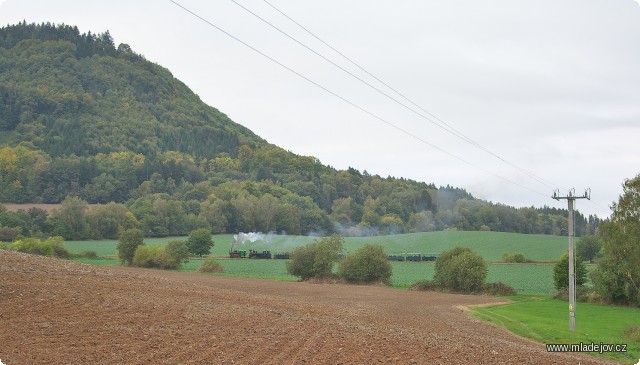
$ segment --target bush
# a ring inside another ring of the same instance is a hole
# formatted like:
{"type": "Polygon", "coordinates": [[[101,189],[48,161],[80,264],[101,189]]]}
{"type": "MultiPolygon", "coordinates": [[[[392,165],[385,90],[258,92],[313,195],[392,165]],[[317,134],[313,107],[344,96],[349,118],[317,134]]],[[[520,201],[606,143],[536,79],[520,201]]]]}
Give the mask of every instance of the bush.
{"type": "MultiPolygon", "coordinates": [[[[487,283],[482,285],[478,291],[479,293],[487,295],[498,296],[512,296],[517,295],[516,290],[508,285],[500,282],[496,283],[487,283]]],[[[447,291],[447,289],[441,286],[435,282],[427,280],[422,280],[424,281],[419,281],[413,284],[410,289],[412,290],[425,291],[447,291]]]]}
{"type": "Polygon", "coordinates": [[[96,252],[94,251],[88,250],[90,251],[83,251],[78,255],[81,257],[91,259],[95,259],[98,257],[96,252]]]}
{"type": "Polygon", "coordinates": [[[164,246],[150,246],[142,245],[137,247],[132,261],[132,265],[137,267],[167,269],[176,269],[179,267],[179,263],[168,255],[168,254],[164,246]]]}
{"type": "Polygon", "coordinates": [[[504,253],[502,256],[504,262],[511,263],[523,263],[528,262],[531,260],[527,260],[524,254],[520,253],[504,253]]]}
{"type": "Polygon", "coordinates": [[[483,294],[495,296],[513,296],[517,294],[516,290],[508,285],[501,282],[496,283],[487,283],[482,286],[481,291],[483,294]]]}
{"type": "MultiPolygon", "coordinates": [[[[589,288],[584,286],[576,286],[576,302],[583,302],[603,304],[605,301],[597,294],[593,288],[589,288]]],[[[560,290],[553,296],[554,299],[567,300],[569,297],[568,292],[568,287],[560,290]]]]}
{"type": "Polygon", "coordinates": [[[427,280],[423,280],[415,283],[411,285],[410,289],[412,290],[425,291],[438,291],[441,289],[439,285],[432,281],[427,280]]]}
{"type": "MultiPolygon", "coordinates": [[[[557,290],[568,288],[569,284],[569,258],[568,253],[564,253],[559,262],[555,265],[553,277],[554,281],[554,285],[557,290]]],[[[580,257],[576,257],[574,270],[575,278],[575,283],[577,287],[581,286],[585,284],[587,280],[587,270],[586,266],[583,261],[580,257]]]]}
{"type": "Polygon", "coordinates": [[[287,271],[292,275],[300,277],[302,281],[315,277],[322,277],[331,276],[334,263],[341,257],[344,241],[342,237],[338,235],[333,235],[329,237],[324,237],[307,245],[296,248],[291,254],[290,259],[287,263],[287,271]]]}
{"type": "Polygon", "coordinates": [[[10,245],[10,249],[25,253],[54,257],[67,258],[71,255],[69,253],[64,247],[64,241],[62,237],[57,236],[51,237],[44,241],[36,238],[24,238],[16,241],[10,245]]]}
{"type": "Polygon", "coordinates": [[[471,292],[480,290],[485,280],[487,273],[487,267],[482,257],[468,248],[456,247],[456,248],[443,252],[436,261],[435,266],[434,282],[443,288],[461,292],[471,292]]]}
{"type": "Polygon", "coordinates": [[[164,246],[148,246],[142,245],[137,247],[132,262],[133,266],[149,268],[155,268],[173,270],[181,268],[183,263],[189,258],[189,252],[186,241],[172,240],[164,246]]]}
{"type": "Polygon", "coordinates": [[[203,262],[203,264],[198,268],[198,272],[203,273],[223,273],[224,269],[222,265],[218,262],[214,260],[210,259],[203,262]]]}
{"type": "Polygon", "coordinates": [[[45,241],[42,243],[46,245],[51,245],[53,249],[53,254],[55,257],[64,258],[68,258],[72,255],[65,249],[64,244],[64,239],[60,236],[53,236],[55,237],[50,237],[45,241]]]}
{"type": "Polygon", "coordinates": [[[138,247],[144,245],[144,237],[142,231],[138,229],[128,229],[121,231],[119,237],[119,241],[116,247],[118,252],[118,256],[123,264],[130,264],[132,261],[136,251],[138,247]]]}
{"type": "Polygon", "coordinates": [[[53,246],[49,245],[43,245],[39,239],[35,238],[24,238],[14,242],[11,246],[12,250],[25,253],[46,256],[53,256],[53,246]]]}
{"type": "Polygon", "coordinates": [[[356,283],[362,283],[381,282],[388,283],[392,273],[392,268],[382,245],[376,245],[366,244],[345,258],[340,264],[338,274],[339,276],[349,282],[356,283]]]}
{"type": "Polygon", "coordinates": [[[178,268],[180,268],[182,264],[188,261],[189,255],[189,249],[186,242],[181,240],[170,240],[165,247],[165,249],[169,257],[178,263],[178,268]]]}
{"type": "Polygon", "coordinates": [[[20,233],[21,233],[22,229],[21,227],[11,227],[1,226],[0,224],[0,241],[11,242],[15,240],[20,233]]]}

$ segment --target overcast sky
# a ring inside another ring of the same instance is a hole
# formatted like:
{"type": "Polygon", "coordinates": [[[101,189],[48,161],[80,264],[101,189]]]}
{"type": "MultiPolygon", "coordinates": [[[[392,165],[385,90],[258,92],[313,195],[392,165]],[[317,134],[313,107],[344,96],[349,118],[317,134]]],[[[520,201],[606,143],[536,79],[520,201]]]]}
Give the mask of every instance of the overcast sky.
{"type": "Polygon", "coordinates": [[[549,198],[556,187],[564,195],[574,186],[578,194],[591,187],[592,201],[577,201],[579,211],[604,217],[610,214],[609,204],[618,199],[623,181],[640,173],[640,6],[635,0],[500,0],[492,1],[462,0],[348,1],[240,0],[236,1],[364,81],[399,101],[394,101],[311,52],[229,0],[174,0],[211,23],[204,22],[169,0],[144,1],[48,0],[0,0],[0,24],[47,21],[75,25],[83,32],[110,32],[117,44],[126,43],[149,60],[166,67],[205,101],[272,143],[298,154],[314,156],[337,169],[352,167],[374,174],[409,178],[430,183],[460,187],[480,198],[506,205],[566,208],[566,202],[549,198]],[[286,18],[269,3],[412,101],[407,101],[340,56],[286,18]],[[282,67],[213,27],[212,23],[349,102],[341,99],[282,67]],[[464,136],[456,135],[437,125],[443,122],[464,136]]]}

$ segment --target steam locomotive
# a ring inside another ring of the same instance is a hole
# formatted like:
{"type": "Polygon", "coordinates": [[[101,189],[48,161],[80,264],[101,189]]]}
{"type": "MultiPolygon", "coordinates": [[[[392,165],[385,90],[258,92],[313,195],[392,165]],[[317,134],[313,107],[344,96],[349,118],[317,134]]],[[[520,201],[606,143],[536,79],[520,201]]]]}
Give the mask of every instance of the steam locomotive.
{"type": "Polygon", "coordinates": [[[437,257],[436,255],[430,254],[408,253],[406,254],[402,254],[388,255],[388,260],[393,261],[435,261],[437,257]]]}
{"type": "Polygon", "coordinates": [[[229,258],[239,258],[262,259],[290,259],[290,253],[277,253],[272,255],[271,251],[265,250],[260,252],[260,251],[249,249],[251,250],[229,250],[229,258]]]}

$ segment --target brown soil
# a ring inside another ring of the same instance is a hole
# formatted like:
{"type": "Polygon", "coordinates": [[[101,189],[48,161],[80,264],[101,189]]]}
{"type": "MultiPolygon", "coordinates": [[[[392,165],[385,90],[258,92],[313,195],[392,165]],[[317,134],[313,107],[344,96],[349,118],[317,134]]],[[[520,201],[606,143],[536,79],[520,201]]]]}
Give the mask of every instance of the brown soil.
{"type": "Polygon", "coordinates": [[[459,307],[497,302],[496,298],[406,291],[376,286],[358,286],[285,282],[126,268],[103,268],[0,250],[0,359],[7,365],[32,364],[418,364],[603,364],[608,362],[594,357],[576,354],[547,353],[544,346],[521,338],[472,318],[459,307]]]}

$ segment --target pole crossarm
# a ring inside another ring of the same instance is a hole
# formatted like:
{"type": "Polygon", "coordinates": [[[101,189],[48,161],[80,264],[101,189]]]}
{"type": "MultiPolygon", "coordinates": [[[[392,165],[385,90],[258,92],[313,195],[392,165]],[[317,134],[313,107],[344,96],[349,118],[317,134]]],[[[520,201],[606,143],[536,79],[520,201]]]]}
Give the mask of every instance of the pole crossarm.
{"type": "Polygon", "coordinates": [[[566,199],[567,200],[586,199],[590,200],[591,194],[591,189],[587,188],[582,196],[576,196],[575,189],[573,188],[569,190],[568,195],[564,196],[560,196],[560,192],[558,188],[555,190],[552,196],[553,199],[558,200],[562,200],[566,199]]]}
{"type": "Polygon", "coordinates": [[[569,241],[568,245],[569,257],[569,317],[570,331],[575,331],[575,312],[576,306],[575,301],[575,267],[574,240],[574,231],[573,212],[576,199],[586,199],[590,200],[591,190],[588,188],[582,196],[577,196],[573,187],[566,196],[560,196],[559,190],[555,190],[552,196],[552,198],[559,201],[566,199],[568,203],[568,233],[569,241]]]}

